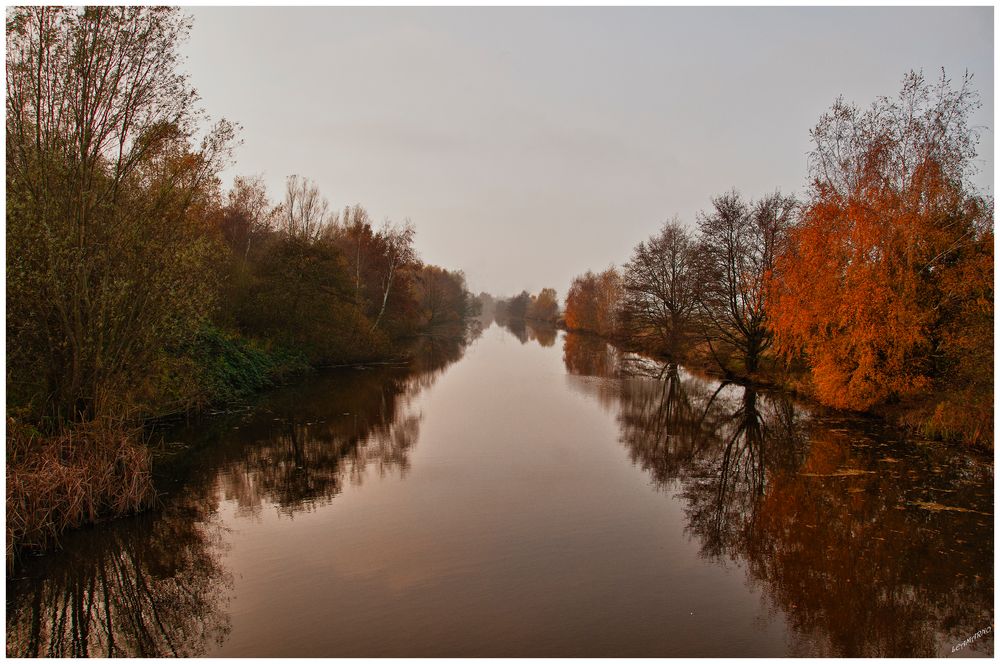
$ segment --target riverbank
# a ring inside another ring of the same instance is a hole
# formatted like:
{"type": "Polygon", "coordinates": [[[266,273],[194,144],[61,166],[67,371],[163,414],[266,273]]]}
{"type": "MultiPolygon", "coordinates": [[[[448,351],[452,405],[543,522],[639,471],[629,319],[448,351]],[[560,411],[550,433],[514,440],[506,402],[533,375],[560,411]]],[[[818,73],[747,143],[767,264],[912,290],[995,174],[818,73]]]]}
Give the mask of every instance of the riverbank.
{"type": "MultiPolygon", "coordinates": [[[[955,406],[963,396],[959,392],[920,399],[902,400],[859,411],[840,409],[823,404],[816,394],[809,371],[805,368],[795,368],[770,356],[763,356],[760,370],[750,375],[723,369],[706,344],[696,344],[685,352],[679,363],[686,368],[717,379],[738,384],[783,391],[799,400],[837,412],[866,415],[881,419],[890,425],[931,440],[961,446],[979,455],[993,456],[993,416],[992,403],[984,403],[974,395],[965,395],[965,411],[955,406]],[[952,407],[942,408],[941,403],[947,403],[952,407]]],[[[621,335],[603,335],[590,330],[571,329],[561,319],[556,327],[567,332],[598,338],[625,352],[632,352],[660,361],[669,362],[671,358],[651,351],[621,335]]]]}
{"type": "Polygon", "coordinates": [[[155,459],[149,448],[149,430],[214,409],[230,409],[274,387],[295,382],[312,373],[339,367],[412,366],[417,356],[415,348],[424,338],[457,342],[467,336],[470,323],[443,326],[397,340],[396,351],[387,355],[363,355],[334,365],[311,362],[301,350],[265,344],[214,328],[203,330],[182,355],[171,359],[168,370],[158,374],[158,393],[133,418],[105,419],[61,426],[48,432],[16,417],[7,417],[6,499],[7,503],[6,553],[9,569],[24,552],[36,553],[56,548],[64,532],[103,520],[135,514],[155,506],[157,495],[153,481],[155,459]]]}

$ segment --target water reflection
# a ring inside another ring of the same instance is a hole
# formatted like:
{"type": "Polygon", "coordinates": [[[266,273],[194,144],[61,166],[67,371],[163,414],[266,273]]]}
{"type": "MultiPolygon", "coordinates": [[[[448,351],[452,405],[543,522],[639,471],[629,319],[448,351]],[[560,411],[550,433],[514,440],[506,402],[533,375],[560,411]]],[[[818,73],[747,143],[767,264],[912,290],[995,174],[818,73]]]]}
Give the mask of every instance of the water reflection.
{"type": "Polygon", "coordinates": [[[422,338],[416,342],[410,367],[357,368],[324,373],[267,394],[246,411],[206,417],[169,432],[172,445],[158,454],[158,479],[164,507],[158,512],[73,533],[64,541],[65,551],[28,561],[7,584],[7,655],[12,656],[197,656],[226,640],[231,626],[227,612],[233,580],[219,562],[225,552],[220,504],[223,499],[234,504],[237,516],[254,517],[270,506],[281,516],[314,509],[333,500],[348,483],[361,483],[367,476],[407,473],[410,452],[418,440],[422,413],[413,408],[414,397],[432,384],[448,365],[461,358],[466,343],[481,331],[475,330],[463,340],[449,335],[422,338]]]}
{"type": "Polygon", "coordinates": [[[559,330],[553,325],[528,321],[521,319],[498,318],[494,321],[512,334],[523,344],[533,341],[544,347],[553,347],[559,330]]]}
{"type": "Polygon", "coordinates": [[[569,333],[564,336],[563,343],[563,358],[567,371],[572,375],[612,378],[618,377],[622,359],[621,354],[615,347],[596,336],[581,334],[569,333]]]}
{"type": "MultiPolygon", "coordinates": [[[[873,423],[805,408],[780,393],[718,383],[681,368],[618,350],[595,338],[565,334],[562,347],[543,348],[554,333],[523,327],[524,348],[497,328],[429,394],[423,394],[465,350],[442,334],[419,339],[413,366],[338,370],[266,394],[247,411],[217,414],[172,431],[157,463],[164,510],[78,532],[60,553],[33,560],[8,580],[7,651],[10,655],[100,655],[223,654],[244,655],[919,655],[950,654],[951,646],[992,623],[992,468],[988,463],[902,437],[873,423]]],[[[973,652],[992,653],[992,636],[971,644],[973,652]]]]}
{"type": "MultiPolygon", "coordinates": [[[[929,656],[950,654],[950,647],[993,622],[992,468],[936,445],[923,445],[870,422],[811,413],[782,394],[710,381],[678,368],[600,346],[602,341],[568,334],[564,343],[564,361],[576,388],[590,394],[617,416],[621,440],[635,464],[646,470],[659,487],[683,498],[688,532],[696,538],[706,559],[743,565],[750,585],[763,588],[768,602],[787,617],[793,632],[792,654],[859,657],[878,656],[929,656]]],[[[992,653],[992,635],[979,640],[972,650],[992,653]]]]}
{"type": "Polygon", "coordinates": [[[382,478],[393,473],[404,477],[409,468],[409,453],[419,437],[422,413],[412,407],[415,397],[433,384],[446,367],[461,358],[466,343],[451,337],[424,337],[416,342],[410,367],[363,367],[327,372],[275,392],[243,414],[215,418],[209,424],[202,421],[173,436],[185,442],[179,456],[186,464],[220,470],[225,499],[235,501],[241,514],[255,514],[270,504],[281,514],[310,511],[329,503],[348,484],[360,485],[369,474],[382,478]],[[199,452],[192,456],[191,447],[199,452]]]}
{"type": "Polygon", "coordinates": [[[164,511],[77,533],[60,555],[43,557],[29,565],[7,584],[7,656],[19,657],[141,656],[145,657],[201,655],[212,642],[223,642],[230,629],[226,611],[232,580],[219,564],[220,527],[210,516],[218,505],[211,492],[188,489],[164,511]]]}

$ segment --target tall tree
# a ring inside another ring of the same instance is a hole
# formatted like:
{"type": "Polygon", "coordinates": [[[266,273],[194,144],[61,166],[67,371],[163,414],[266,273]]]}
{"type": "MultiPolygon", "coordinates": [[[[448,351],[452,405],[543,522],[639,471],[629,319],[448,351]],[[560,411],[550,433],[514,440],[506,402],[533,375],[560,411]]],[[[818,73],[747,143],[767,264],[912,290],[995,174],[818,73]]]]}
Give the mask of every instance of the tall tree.
{"type": "Polygon", "coordinates": [[[690,232],[675,218],[663,226],[659,233],[637,245],[629,262],[623,266],[624,313],[627,319],[630,334],[676,359],[689,328],[690,320],[696,305],[695,293],[696,277],[694,270],[694,241],[690,232]]]}
{"type": "Polygon", "coordinates": [[[745,200],[734,190],[713,199],[713,211],[699,217],[698,266],[698,298],[704,333],[710,344],[718,340],[734,349],[742,356],[745,372],[750,373],[757,371],[762,354],[772,345],[772,336],[768,324],[770,302],[769,285],[776,258],[781,251],[796,207],[795,198],[775,192],[756,203],[745,200]]]}
{"type": "Polygon", "coordinates": [[[416,260],[416,254],[413,244],[415,229],[408,219],[402,226],[396,226],[386,221],[376,237],[381,249],[380,280],[381,302],[371,330],[376,330],[386,314],[390,296],[397,281],[401,269],[414,264],[416,260]]]}
{"type": "Polygon", "coordinates": [[[311,180],[295,175],[287,177],[284,200],[277,213],[280,228],[288,235],[310,242],[320,239],[330,228],[334,220],[331,216],[327,199],[321,194],[317,185],[311,180]]]}

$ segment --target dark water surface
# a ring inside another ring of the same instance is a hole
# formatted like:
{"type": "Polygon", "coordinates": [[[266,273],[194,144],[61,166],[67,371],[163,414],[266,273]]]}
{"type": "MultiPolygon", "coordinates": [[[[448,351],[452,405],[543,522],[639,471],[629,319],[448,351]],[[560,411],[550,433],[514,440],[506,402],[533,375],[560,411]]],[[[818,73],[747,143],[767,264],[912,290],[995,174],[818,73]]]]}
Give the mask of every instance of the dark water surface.
{"type": "MultiPolygon", "coordinates": [[[[592,656],[951,655],[953,646],[993,623],[993,469],[990,463],[917,441],[865,420],[820,413],[775,394],[729,386],[622,353],[594,339],[549,331],[491,327],[466,348],[428,342],[415,369],[331,371],[271,392],[246,412],[208,417],[170,433],[162,462],[164,510],[75,533],[63,551],[32,560],[7,579],[7,655],[114,655],[364,656],[391,655],[592,656]]],[[[993,654],[992,632],[955,654],[993,654]]]]}

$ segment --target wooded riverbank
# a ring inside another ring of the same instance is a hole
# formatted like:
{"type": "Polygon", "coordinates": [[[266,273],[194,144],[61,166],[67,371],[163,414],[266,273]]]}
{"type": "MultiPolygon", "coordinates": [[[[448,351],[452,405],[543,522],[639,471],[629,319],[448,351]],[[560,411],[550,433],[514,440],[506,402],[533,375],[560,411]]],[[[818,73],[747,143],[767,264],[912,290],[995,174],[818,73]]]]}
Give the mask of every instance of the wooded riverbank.
{"type": "Polygon", "coordinates": [[[260,177],[237,177],[225,192],[219,179],[238,140],[239,126],[224,120],[208,125],[179,63],[178,47],[191,28],[180,8],[125,7],[13,9],[7,20],[7,447],[8,561],[17,547],[49,547],[65,528],[149,506],[154,498],[140,423],[152,418],[234,401],[312,367],[399,358],[407,338],[444,325],[463,325],[476,312],[462,273],[423,263],[414,248],[415,227],[408,222],[376,224],[359,204],[335,211],[311,180],[292,174],[279,200],[272,200],[260,177]]]}
{"type": "Polygon", "coordinates": [[[776,192],[752,202],[733,189],[712,199],[710,209],[697,215],[696,231],[675,218],[637,246],[622,267],[576,277],[566,297],[564,319],[567,329],[590,331],[678,363],[711,363],[728,378],[780,384],[835,408],[885,414],[926,435],[993,449],[993,198],[972,186],[979,132],[967,120],[981,102],[968,77],[955,86],[944,74],[934,83],[911,71],[896,98],[882,97],[865,110],[839,99],[810,132],[815,146],[809,157],[809,192],[804,201],[776,192]]]}

